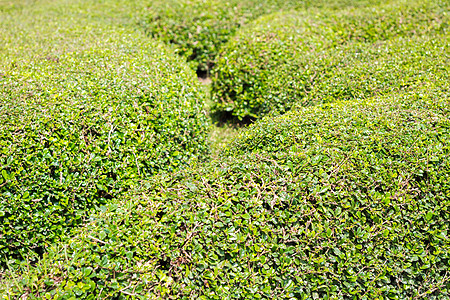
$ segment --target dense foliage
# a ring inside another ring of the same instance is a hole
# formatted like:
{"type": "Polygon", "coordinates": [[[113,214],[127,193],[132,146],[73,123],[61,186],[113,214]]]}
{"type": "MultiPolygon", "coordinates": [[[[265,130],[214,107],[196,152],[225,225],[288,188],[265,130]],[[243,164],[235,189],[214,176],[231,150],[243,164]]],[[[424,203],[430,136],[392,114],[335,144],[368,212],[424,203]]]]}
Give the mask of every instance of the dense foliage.
{"type": "Polygon", "coordinates": [[[30,6],[22,13],[28,16],[46,16],[45,22],[30,17],[30,24],[24,24],[19,14],[6,17],[2,25],[6,47],[1,51],[0,104],[0,262],[15,258],[26,258],[35,252],[42,253],[44,246],[60,238],[68,229],[81,222],[91,208],[98,207],[133,185],[132,180],[145,178],[163,170],[171,171],[207,154],[206,136],[209,124],[202,110],[204,94],[192,71],[171,52],[143,35],[124,28],[110,26],[106,21],[98,22],[93,9],[86,1],[73,2],[68,10],[65,2],[42,7],[42,3],[30,6]],[[84,34],[91,27],[90,34],[84,34]],[[8,27],[20,22],[16,27],[8,27]]]}
{"type": "MultiPolygon", "coordinates": [[[[367,98],[371,96],[414,89],[428,84],[432,84],[447,80],[448,76],[448,71],[446,67],[446,58],[448,51],[448,43],[446,37],[442,35],[428,35],[423,37],[397,38],[372,44],[362,43],[355,43],[335,48],[331,54],[323,54],[320,59],[328,65],[327,71],[313,79],[303,97],[299,96],[295,102],[292,97],[296,93],[286,85],[285,98],[291,97],[284,103],[293,102],[297,105],[307,105],[325,103],[337,101],[367,98]]],[[[292,77],[304,78],[296,72],[292,77]]],[[[274,91],[277,86],[274,85],[269,88],[274,91]]],[[[280,81],[286,83],[286,79],[280,81]]]]}
{"type": "Polygon", "coordinates": [[[143,24],[149,34],[160,39],[165,42],[174,44],[179,54],[185,57],[192,62],[194,68],[201,72],[207,71],[211,68],[215,56],[218,52],[221,45],[225,43],[234,33],[236,29],[253,19],[282,5],[281,1],[269,1],[253,0],[239,1],[235,0],[229,1],[207,0],[172,0],[168,1],[154,1],[150,3],[148,21],[143,24]],[[275,6],[268,2],[274,2],[275,6]]]}
{"type": "Polygon", "coordinates": [[[20,0],[6,3],[0,2],[0,299],[375,299],[450,299],[450,114],[447,23],[448,1],[360,0],[303,1],[133,0],[20,0]],[[217,111],[241,118],[260,118],[208,161],[207,132],[209,124],[204,108],[206,89],[199,85],[192,70],[169,49],[140,32],[142,25],[157,37],[170,44],[202,70],[208,70],[220,44],[229,40],[219,57],[212,89],[217,111]],[[32,257],[34,252],[43,255],[38,259],[32,257]]]}
{"type": "Polygon", "coordinates": [[[229,1],[213,0],[170,0],[168,1],[151,1],[148,8],[147,21],[142,24],[149,34],[175,46],[178,53],[192,62],[193,68],[201,72],[209,72],[222,45],[228,41],[239,28],[260,16],[282,10],[299,9],[306,9],[310,7],[326,7],[330,9],[337,9],[343,7],[355,7],[381,2],[377,0],[358,0],[354,1],[330,0],[325,1],[317,0],[312,1],[308,0],[297,1],[289,0],[233,0],[229,1]]]}
{"type": "MultiPolygon", "coordinates": [[[[401,3],[396,3],[355,10],[351,9],[340,10],[333,13],[321,10],[316,11],[280,13],[263,17],[250,26],[243,29],[223,48],[214,70],[212,91],[216,109],[219,113],[225,112],[241,119],[245,117],[257,118],[270,112],[281,113],[291,108],[294,103],[319,103],[330,99],[342,93],[346,99],[363,95],[368,96],[383,90],[391,90],[398,87],[401,81],[417,80],[413,77],[424,73],[438,61],[444,59],[444,50],[435,45],[428,45],[432,54],[421,50],[421,43],[426,43],[435,33],[445,34],[447,26],[444,3],[433,2],[401,3]],[[353,77],[352,82],[342,82],[342,75],[348,78],[353,77]],[[311,99],[311,92],[319,97],[328,99],[311,99]],[[415,37],[413,41],[403,40],[399,38],[415,37]],[[426,35],[425,41],[416,38],[426,35]],[[404,78],[397,82],[396,77],[404,78]],[[358,88],[360,81],[365,83],[358,88]]],[[[440,47],[447,45],[445,36],[440,36],[440,47]]]]}
{"type": "Polygon", "coordinates": [[[157,177],[147,183],[133,196],[124,198],[120,203],[108,205],[69,241],[52,247],[46,258],[22,282],[35,297],[66,299],[75,296],[79,299],[109,298],[124,299],[128,297],[188,299],[349,299],[399,299],[414,298],[445,299],[450,296],[448,271],[450,247],[449,231],[450,185],[447,179],[450,174],[450,109],[447,86],[429,86],[413,91],[373,98],[368,101],[344,102],[302,109],[274,119],[267,118],[247,131],[224,151],[222,159],[204,167],[157,177]]]}

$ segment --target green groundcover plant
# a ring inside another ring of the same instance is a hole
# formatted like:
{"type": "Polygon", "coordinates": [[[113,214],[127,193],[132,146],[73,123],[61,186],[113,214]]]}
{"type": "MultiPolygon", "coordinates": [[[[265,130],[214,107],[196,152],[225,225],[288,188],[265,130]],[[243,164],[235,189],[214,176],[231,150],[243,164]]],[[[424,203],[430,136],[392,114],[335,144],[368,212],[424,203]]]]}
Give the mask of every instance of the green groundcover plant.
{"type": "Polygon", "coordinates": [[[302,1],[282,0],[233,0],[229,1],[213,0],[177,0],[161,1],[150,1],[147,11],[146,21],[141,23],[150,35],[175,46],[178,53],[192,62],[192,67],[200,72],[209,72],[213,64],[221,46],[229,40],[239,28],[260,16],[282,10],[299,9],[303,10],[312,7],[326,7],[330,9],[337,9],[341,7],[348,7],[363,6],[380,2],[375,0],[341,1],[312,1],[306,0],[302,1]]]}
{"type": "Polygon", "coordinates": [[[117,202],[108,204],[69,240],[51,247],[41,262],[31,269],[27,267],[11,276],[4,291],[15,297],[25,294],[31,299],[94,299],[98,298],[131,299],[366,299],[446,299],[450,296],[449,265],[450,241],[449,237],[450,161],[450,115],[447,82],[359,101],[335,103],[299,109],[276,118],[265,118],[243,133],[223,151],[221,159],[201,167],[159,176],[143,183],[140,189],[117,202]]]}
{"type": "Polygon", "coordinates": [[[228,114],[241,120],[246,117],[258,118],[270,112],[281,113],[291,108],[294,103],[312,104],[342,99],[368,97],[381,92],[389,92],[400,87],[401,82],[424,80],[423,74],[436,71],[446,59],[445,51],[448,43],[445,34],[447,26],[444,2],[397,2],[361,9],[346,9],[333,12],[325,10],[279,13],[263,17],[238,32],[221,51],[214,70],[212,92],[216,112],[220,114],[228,114]],[[433,39],[441,40],[436,45],[433,39]]]}
{"type": "Polygon", "coordinates": [[[135,180],[149,177],[160,171],[173,171],[195,160],[205,158],[208,153],[207,136],[209,122],[203,112],[204,93],[191,70],[174,54],[158,43],[129,28],[113,25],[122,16],[111,13],[111,19],[96,13],[112,7],[112,2],[75,1],[46,2],[42,1],[11,15],[2,15],[1,30],[5,42],[0,52],[0,265],[14,259],[32,259],[35,253],[42,254],[48,244],[58,240],[72,227],[81,223],[90,211],[111,200],[133,185],[135,180]]]}

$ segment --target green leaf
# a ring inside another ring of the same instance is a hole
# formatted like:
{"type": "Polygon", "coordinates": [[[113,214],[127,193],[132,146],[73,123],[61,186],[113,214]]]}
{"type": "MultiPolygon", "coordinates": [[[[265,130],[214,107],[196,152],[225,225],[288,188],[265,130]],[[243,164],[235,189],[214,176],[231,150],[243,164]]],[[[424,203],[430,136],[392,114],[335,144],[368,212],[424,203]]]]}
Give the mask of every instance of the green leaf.
{"type": "Polygon", "coordinates": [[[2,175],[6,182],[7,180],[8,182],[9,178],[8,174],[6,170],[2,170],[2,175]]]}

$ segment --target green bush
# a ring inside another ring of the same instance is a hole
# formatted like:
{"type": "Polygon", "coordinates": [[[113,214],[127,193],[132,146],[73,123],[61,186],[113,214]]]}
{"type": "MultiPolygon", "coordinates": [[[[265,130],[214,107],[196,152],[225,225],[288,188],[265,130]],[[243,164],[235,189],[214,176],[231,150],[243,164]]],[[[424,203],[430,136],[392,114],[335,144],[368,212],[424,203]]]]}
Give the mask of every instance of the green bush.
{"type": "Polygon", "coordinates": [[[229,1],[213,0],[170,0],[168,1],[152,1],[148,9],[147,21],[141,23],[149,34],[175,46],[179,54],[191,61],[194,68],[200,72],[209,72],[214,63],[217,54],[221,46],[229,40],[239,28],[260,16],[280,10],[299,9],[306,9],[311,6],[318,7],[324,6],[330,9],[351,6],[362,6],[379,2],[379,0],[338,1],[327,1],[257,0],[233,0],[229,1]]]}
{"type": "Polygon", "coordinates": [[[226,299],[447,299],[450,295],[448,267],[450,256],[449,224],[450,202],[450,109],[447,83],[440,87],[429,85],[412,92],[395,93],[362,101],[343,102],[304,108],[273,119],[267,118],[253,126],[223,152],[222,159],[204,167],[156,177],[149,181],[133,196],[123,198],[120,203],[110,204],[69,241],[53,246],[38,266],[15,280],[18,284],[9,286],[7,292],[18,297],[21,289],[38,298],[59,299],[127,298],[226,299]]]}
{"type": "Polygon", "coordinates": [[[97,2],[91,6],[89,1],[60,2],[58,6],[51,1],[47,7],[41,2],[24,10],[23,15],[6,16],[0,28],[6,42],[0,52],[0,260],[2,266],[7,260],[27,258],[35,252],[42,253],[47,244],[56,241],[72,227],[81,223],[91,209],[97,208],[134,185],[135,179],[143,179],[162,171],[173,171],[197,159],[203,159],[208,152],[207,137],[209,122],[203,112],[204,93],[193,73],[178,57],[161,45],[130,29],[114,26],[96,16],[97,2]],[[28,16],[25,22],[20,17],[28,16]]]}
{"type": "Polygon", "coordinates": [[[148,22],[144,22],[144,27],[151,36],[158,38],[167,43],[174,44],[179,54],[185,57],[192,62],[192,66],[200,72],[207,72],[213,64],[214,58],[222,44],[226,42],[240,26],[246,23],[250,20],[254,19],[265,13],[269,9],[267,1],[253,0],[239,1],[235,0],[229,1],[209,0],[205,1],[201,0],[171,0],[169,1],[153,1],[149,8],[148,22]]]}
{"type": "MultiPolygon", "coordinates": [[[[402,77],[407,80],[405,72],[412,76],[417,72],[422,73],[433,67],[435,55],[442,55],[443,50],[429,40],[434,38],[426,36],[420,39],[424,35],[445,33],[446,26],[445,4],[424,2],[403,4],[397,3],[361,9],[348,9],[332,13],[325,10],[302,12],[281,13],[263,17],[250,26],[241,30],[222,50],[214,70],[212,93],[217,113],[225,112],[241,119],[245,117],[257,118],[270,112],[281,113],[290,109],[294,103],[312,101],[307,97],[314,88],[322,97],[333,88],[358,89],[355,93],[370,96],[376,91],[384,90],[389,91],[393,88],[391,77],[402,77]],[[366,76],[368,78],[364,87],[346,87],[344,82],[338,86],[326,86],[333,81],[338,82],[342,74],[355,77],[355,82],[366,76]],[[420,49],[422,42],[428,43],[431,48],[433,58],[428,59],[427,54],[420,49]],[[410,57],[404,50],[412,46],[417,52],[410,57]],[[409,38],[415,37],[414,41],[402,40],[401,37],[409,38]],[[380,41],[395,40],[381,45],[380,41]],[[427,66],[422,66],[422,60],[426,62],[427,66]],[[327,87],[323,91],[318,87],[327,87]],[[400,64],[392,69],[393,64],[400,64]],[[369,84],[368,80],[375,81],[369,84]]],[[[440,38],[439,46],[446,45],[445,36],[440,38]]],[[[337,95],[340,91],[332,91],[337,95]]]]}
{"type": "MultiPolygon", "coordinates": [[[[304,69],[288,70],[292,66],[282,66],[279,73],[288,75],[276,81],[268,81],[267,86],[279,105],[278,110],[282,112],[294,105],[299,106],[312,105],[337,101],[368,98],[369,97],[407,89],[413,90],[428,83],[434,83],[447,80],[448,74],[444,60],[448,47],[445,36],[435,35],[430,35],[425,37],[397,38],[372,44],[362,43],[352,43],[337,47],[330,51],[325,51],[316,56],[316,61],[309,61],[303,60],[304,69]],[[315,73],[317,66],[323,70],[315,73]],[[302,88],[302,83],[307,83],[302,88]]],[[[270,107],[266,107],[266,111],[270,111],[270,107]]]]}

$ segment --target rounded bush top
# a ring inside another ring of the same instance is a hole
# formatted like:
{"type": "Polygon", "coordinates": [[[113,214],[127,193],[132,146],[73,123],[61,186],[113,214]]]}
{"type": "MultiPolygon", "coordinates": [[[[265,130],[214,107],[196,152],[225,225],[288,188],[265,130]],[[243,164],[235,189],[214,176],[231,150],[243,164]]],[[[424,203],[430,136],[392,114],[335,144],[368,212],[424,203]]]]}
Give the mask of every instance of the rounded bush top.
{"type": "Polygon", "coordinates": [[[202,167],[156,177],[142,185],[141,189],[119,203],[111,204],[95,217],[90,227],[78,229],[74,239],[52,247],[47,257],[33,273],[32,287],[37,295],[47,287],[61,297],[97,295],[103,298],[119,296],[123,291],[149,298],[162,298],[169,294],[178,298],[208,296],[219,299],[228,297],[251,298],[257,293],[263,298],[289,299],[294,298],[306,299],[312,290],[316,298],[335,297],[376,297],[404,299],[438,287],[448,294],[444,285],[450,252],[449,231],[450,186],[447,179],[450,174],[450,115],[447,85],[428,86],[413,92],[395,93],[362,101],[336,103],[301,109],[276,118],[266,118],[251,127],[224,152],[222,158],[202,167]],[[60,281],[46,281],[45,274],[53,274],[60,281]]]}
{"type": "Polygon", "coordinates": [[[148,33],[155,37],[175,46],[177,52],[188,59],[193,67],[200,73],[209,72],[214,64],[216,56],[219,52],[222,45],[232,38],[236,31],[258,17],[275,12],[295,9],[304,10],[313,7],[325,7],[329,10],[338,9],[344,7],[358,7],[381,2],[377,0],[348,1],[332,0],[297,1],[287,0],[233,0],[229,1],[207,0],[168,0],[164,1],[152,1],[147,9],[147,21],[142,22],[148,33]]]}
{"type": "Polygon", "coordinates": [[[143,179],[162,171],[172,171],[205,157],[208,153],[207,136],[209,122],[203,111],[204,93],[193,72],[177,56],[160,44],[129,28],[112,25],[108,18],[102,19],[90,14],[98,4],[74,2],[71,7],[52,5],[45,21],[31,18],[23,22],[18,18],[25,16],[43,16],[39,2],[17,15],[6,18],[9,27],[2,23],[0,28],[5,34],[5,47],[0,50],[0,111],[0,237],[0,261],[25,255],[42,252],[45,245],[56,240],[74,225],[79,224],[92,208],[97,207],[116,197],[134,185],[136,180],[143,179]],[[18,30],[12,29],[15,21],[18,30]]]}
{"type": "MultiPolygon", "coordinates": [[[[426,35],[438,35],[437,39],[445,42],[446,17],[441,4],[422,2],[410,4],[396,3],[357,9],[345,9],[331,12],[326,10],[310,10],[306,12],[284,12],[262,17],[250,25],[242,29],[222,48],[214,70],[212,92],[216,112],[230,114],[239,119],[247,117],[258,118],[269,113],[282,113],[290,109],[296,103],[320,103],[319,99],[310,99],[311,90],[317,89],[317,94],[326,95],[328,91],[318,89],[322,82],[328,82],[337,73],[351,76],[350,66],[354,64],[362,69],[353,68],[362,76],[363,69],[381,69],[370,62],[379,58],[375,51],[383,50],[387,60],[402,57],[403,61],[410,59],[407,66],[400,64],[399,69],[413,67],[419,72],[426,71],[422,67],[417,55],[409,58],[402,51],[409,46],[401,38],[415,38],[415,49],[420,48],[419,38],[434,39],[426,35]],[[376,44],[393,39],[390,50],[376,44]],[[362,62],[354,53],[371,54],[362,62]],[[342,54],[344,50],[350,53],[346,56],[342,54]]],[[[390,91],[381,71],[376,77],[370,77],[379,82],[380,86],[365,87],[365,98],[373,95],[375,91],[383,90],[390,91]]],[[[385,73],[388,77],[392,74],[391,66],[385,65],[385,73]]],[[[397,77],[405,70],[398,70],[397,77]]]]}

